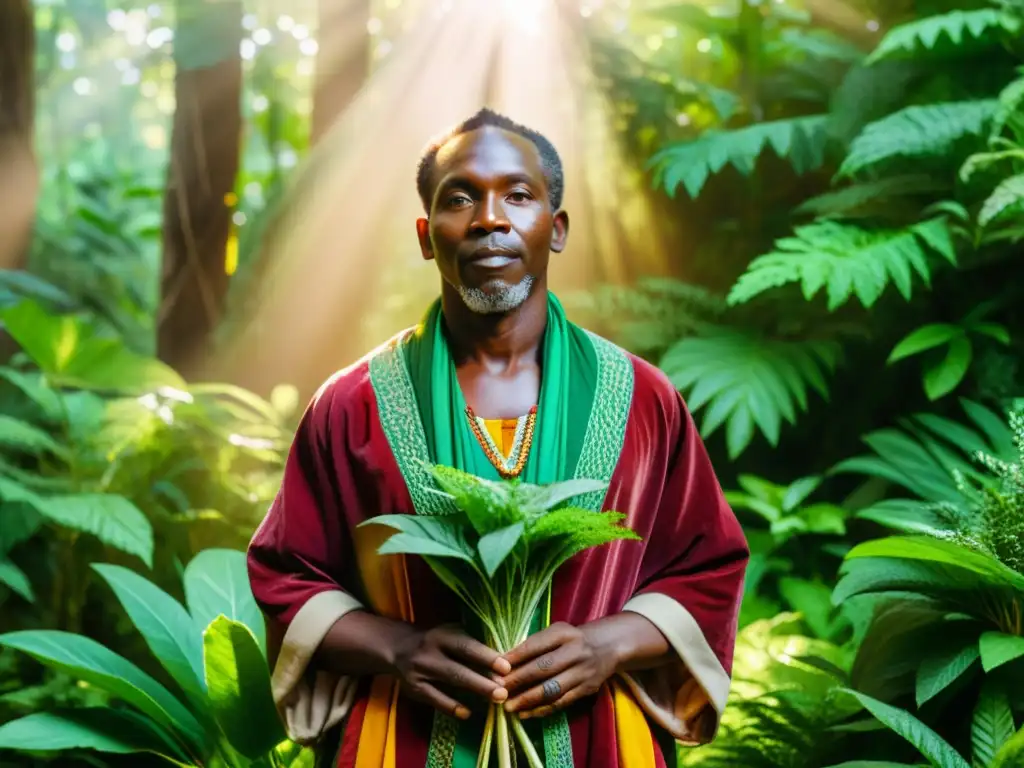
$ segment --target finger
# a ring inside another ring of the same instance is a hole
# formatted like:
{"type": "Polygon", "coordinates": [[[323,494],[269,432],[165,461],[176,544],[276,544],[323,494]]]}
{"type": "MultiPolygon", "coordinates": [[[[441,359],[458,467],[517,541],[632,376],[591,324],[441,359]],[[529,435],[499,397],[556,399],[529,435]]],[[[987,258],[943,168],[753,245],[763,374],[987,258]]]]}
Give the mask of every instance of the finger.
{"type": "Polygon", "coordinates": [[[563,710],[589,695],[592,692],[585,686],[578,686],[552,702],[533,709],[520,712],[518,716],[522,720],[534,718],[542,718],[563,710]]]}
{"type": "Polygon", "coordinates": [[[578,666],[544,680],[542,684],[533,687],[509,700],[505,706],[506,711],[519,712],[530,711],[542,706],[550,705],[559,700],[568,692],[585,683],[586,679],[584,672],[578,666]]]}
{"type": "Polygon", "coordinates": [[[425,703],[444,713],[461,720],[469,719],[471,713],[469,708],[439,690],[429,683],[424,682],[417,685],[414,691],[416,697],[425,703]]]}
{"type": "Polygon", "coordinates": [[[579,661],[579,655],[578,648],[573,645],[563,645],[550,652],[537,657],[517,668],[503,680],[504,686],[510,694],[518,693],[529,687],[542,683],[546,680],[563,672],[570,668],[579,661]]]}
{"type": "Polygon", "coordinates": [[[508,653],[504,655],[513,669],[543,654],[553,651],[574,636],[574,628],[565,624],[555,624],[527,638],[524,642],[508,653]]]}
{"type": "Polygon", "coordinates": [[[494,650],[470,637],[461,631],[451,631],[443,634],[440,638],[441,646],[449,655],[458,660],[471,663],[481,668],[492,671],[499,675],[504,675],[511,671],[510,663],[494,650]]]}
{"type": "Polygon", "coordinates": [[[497,703],[504,702],[508,697],[508,690],[500,684],[455,661],[445,658],[431,664],[427,671],[436,676],[437,683],[465,690],[497,703]]]}

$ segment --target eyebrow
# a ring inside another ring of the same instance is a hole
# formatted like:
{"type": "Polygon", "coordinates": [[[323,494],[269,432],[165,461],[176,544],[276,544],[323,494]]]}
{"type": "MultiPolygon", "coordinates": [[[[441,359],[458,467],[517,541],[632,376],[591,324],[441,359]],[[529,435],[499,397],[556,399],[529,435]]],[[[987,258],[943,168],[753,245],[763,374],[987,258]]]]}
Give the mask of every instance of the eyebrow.
{"type": "MultiPolygon", "coordinates": [[[[452,176],[444,179],[438,188],[438,191],[445,190],[454,187],[463,187],[474,188],[479,186],[467,176],[452,176]]],[[[508,184],[518,183],[533,184],[539,183],[538,181],[526,173],[518,172],[511,172],[500,177],[502,181],[508,184]]]]}

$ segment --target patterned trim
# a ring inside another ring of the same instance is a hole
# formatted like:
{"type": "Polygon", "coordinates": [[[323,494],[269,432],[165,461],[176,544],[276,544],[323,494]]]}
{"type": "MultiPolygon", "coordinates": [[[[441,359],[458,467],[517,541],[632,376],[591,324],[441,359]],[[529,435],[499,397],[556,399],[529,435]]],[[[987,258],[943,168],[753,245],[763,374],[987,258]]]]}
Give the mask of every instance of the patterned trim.
{"type": "MultiPolygon", "coordinates": [[[[594,401],[575,475],[576,479],[590,479],[609,482],[617,466],[620,457],[633,396],[634,382],[634,370],[631,360],[621,348],[597,335],[586,331],[594,347],[598,362],[598,373],[594,401]]],[[[600,491],[578,497],[574,500],[574,504],[598,512],[603,506],[606,493],[600,491]]]]}
{"type": "Polygon", "coordinates": [[[416,514],[429,515],[451,514],[455,509],[446,497],[427,491],[435,486],[427,468],[430,461],[425,435],[411,379],[400,347],[413,331],[410,330],[396,337],[370,359],[369,367],[372,386],[377,400],[379,419],[409,492],[416,514]]]}

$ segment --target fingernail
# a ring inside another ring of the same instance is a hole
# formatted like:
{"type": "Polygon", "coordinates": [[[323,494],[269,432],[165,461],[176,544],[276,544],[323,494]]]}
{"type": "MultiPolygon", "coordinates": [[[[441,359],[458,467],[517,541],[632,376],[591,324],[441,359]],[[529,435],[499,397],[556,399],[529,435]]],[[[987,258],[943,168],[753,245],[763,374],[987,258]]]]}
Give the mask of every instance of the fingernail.
{"type": "Polygon", "coordinates": [[[520,720],[525,720],[530,719],[531,715],[529,712],[524,712],[519,715],[520,720]]]}
{"type": "Polygon", "coordinates": [[[508,691],[504,688],[496,688],[492,694],[492,698],[496,703],[500,703],[505,701],[508,697],[508,691]]]}
{"type": "Polygon", "coordinates": [[[503,675],[508,674],[511,670],[511,665],[506,659],[500,658],[495,663],[495,671],[503,675]]]}
{"type": "Polygon", "coordinates": [[[470,711],[464,707],[460,706],[455,709],[455,714],[457,718],[465,720],[470,716],[470,711]]]}

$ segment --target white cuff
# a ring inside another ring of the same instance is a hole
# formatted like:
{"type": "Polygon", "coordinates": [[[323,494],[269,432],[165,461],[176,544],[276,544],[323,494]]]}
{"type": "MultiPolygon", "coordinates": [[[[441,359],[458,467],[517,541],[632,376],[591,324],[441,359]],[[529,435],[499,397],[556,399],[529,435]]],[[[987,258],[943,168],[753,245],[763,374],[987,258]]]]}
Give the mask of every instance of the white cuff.
{"type": "Polygon", "coordinates": [[[351,708],[358,688],[357,678],[309,668],[310,661],[331,627],[346,614],[363,606],[355,599],[342,591],[330,591],[317,594],[305,603],[295,616],[287,629],[271,678],[273,698],[284,721],[289,737],[296,742],[307,745],[316,741],[345,717],[351,708]]]}
{"type": "Polygon", "coordinates": [[[666,730],[678,741],[688,744],[703,744],[713,739],[728,697],[731,680],[708,643],[697,621],[679,602],[661,593],[646,593],[629,599],[623,609],[644,616],[661,631],[681,660],[681,665],[622,675],[638,702],[652,720],[666,730]]]}

